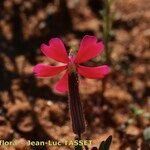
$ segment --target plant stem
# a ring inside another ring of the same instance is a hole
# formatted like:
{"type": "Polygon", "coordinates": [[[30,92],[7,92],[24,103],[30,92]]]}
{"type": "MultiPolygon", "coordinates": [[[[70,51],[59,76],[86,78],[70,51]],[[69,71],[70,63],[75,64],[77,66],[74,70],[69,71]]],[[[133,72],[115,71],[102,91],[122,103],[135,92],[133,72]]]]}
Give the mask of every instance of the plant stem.
{"type": "Polygon", "coordinates": [[[103,16],[104,21],[103,19],[104,23],[103,24],[103,34],[105,47],[106,59],[107,64],[109,65],[111,64],[110,53],[110,49],[109,45],[110,39],[111,22],[110,7],[110,0],[104,0],[105,8],[103,16]]]}
{"type": "MultiPolygon", "coordinates": [[[[113,1],[109,0],[104,0],[104,4],[105,6],[103,14],[103,37],[104,39],[105,49],[106,63],[109,65],[111,65],[110,50],[110,44],[109,46],[110,39],[110,35],[112,23],[112,17],[110,9],[111,9],[111,2],[113,1]]],[[[102,100],[103,100],[105,99],[104,94],[104,93],[106,89],[106,87],[107,77],[105,77],[102,81],[102,100]]],[[[103,105],[103,101],[102,101],[102,105],[103,105]]]]}
{"type": "MultiPolygon", "coordinates": [[[[82,147],[83,146],[78,145],[76,147],[75,145],[75,150],[83,150],[82,147]]],[[[81,139],[81,137],[76,137],[75,140],[80,141],[81,139]]]]}

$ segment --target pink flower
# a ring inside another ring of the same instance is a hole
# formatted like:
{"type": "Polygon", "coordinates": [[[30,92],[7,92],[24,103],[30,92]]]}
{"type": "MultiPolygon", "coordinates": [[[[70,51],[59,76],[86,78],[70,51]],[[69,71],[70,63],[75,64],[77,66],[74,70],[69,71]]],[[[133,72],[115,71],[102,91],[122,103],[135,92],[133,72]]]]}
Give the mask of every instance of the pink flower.
{"type": "Polygon", "coordinates": [[[88,78],[95,79],[102,78],[109,73],[110,68],[106,65],[99,66],[95,67],[88,67],[80,65],[80,64],[85,62],[95,57],[100,53],[102,53],[104,46],[102,42],[97,42],[97,41],[96,37],[92,36],[86,35],[82,40],[78,51],[76,55],[76,57],[71,51],[68,57],[66,50],[62,41],[58,38],[54,38],[49,41],[49,45],[42,44],[41,46],[41,50],[46,56],[51,58],[59,62],[61,62],[65,64],[66,65],[58,66],[53,66],[41,64],[37,64],[33,69],[33,71],[37,77],[49,77],[54,76],[61,72],[65,70],[66,71],[62,78],[57,82],[55,86],[55,90],[60,92],[64,92],[68,91],[68,73],[72,71],[78,72],[80,75],[88,78]]]}

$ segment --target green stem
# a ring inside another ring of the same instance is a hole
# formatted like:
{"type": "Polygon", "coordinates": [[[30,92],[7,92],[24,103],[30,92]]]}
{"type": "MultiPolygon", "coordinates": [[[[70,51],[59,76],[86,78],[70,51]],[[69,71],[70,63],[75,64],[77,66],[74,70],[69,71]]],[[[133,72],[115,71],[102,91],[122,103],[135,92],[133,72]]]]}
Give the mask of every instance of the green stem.
{"type": "MultiPolygon", "coordinates": [[[[75,145],[75,150],[83,150],[82,147],[83,146],[78,145],[76,147],[75,145]]],[[[81,139],[81,136],[79,136],[74,139],[78,141],[78,144],[81,139]]]]}
{"type": "MultiPolygon", "coordinates": [[[[103,15],[103,35],[105,47],[106,64],[107,63],[109,65],[111,65],[110,50],[110,44],[109,46],[110,38],[111,26],[112,22],[112,18],[110,10],[111,4],[110,0],[104,0],[105,7],[103,15]]],[[[106,89],[106,87],[107,77],[103,79],[102,82],[102,100],[104,99],[105,99],[104,97],[104,93],[106,89]]],[[[105,101],[102,101],[102,106],[103,104],[103,102],[105,101]]]]}
{"type": "Polygon", "coordinates": [[[111,23],[110,8],[110,4],[109,0],[104,0],[105,6],[104,14],[103,19],[104,19],[103,30],[103,34],[105,47],[106,59],[107,64],[110,65],[111,64],[110,53],[110,46],[109,48],[110,37],[111,23]]]}

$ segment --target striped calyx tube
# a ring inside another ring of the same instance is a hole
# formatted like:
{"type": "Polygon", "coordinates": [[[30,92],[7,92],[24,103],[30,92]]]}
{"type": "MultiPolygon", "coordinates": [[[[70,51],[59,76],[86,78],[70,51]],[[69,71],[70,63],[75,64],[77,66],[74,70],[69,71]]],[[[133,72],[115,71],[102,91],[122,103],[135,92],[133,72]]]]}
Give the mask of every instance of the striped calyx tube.
{"type": "MultiPolygon", "coordinates": [[[[83,110],[82,105],[80,98],[79,90],[78,77],[78,76],[75,65],[74,64],[70,62],[69,66],[68,81],[68,87],[69,91],[68,94],[69,92],[68,98],[69,96],[69,104],[71,117],[73,132],[78,135],[79,139],[81,136],[81,135],[85,130],[85,122],[83,110]]],[[[71,50],[69,54],[69,56],[73,61],[74,56],[74,52],[71,50]]]]}

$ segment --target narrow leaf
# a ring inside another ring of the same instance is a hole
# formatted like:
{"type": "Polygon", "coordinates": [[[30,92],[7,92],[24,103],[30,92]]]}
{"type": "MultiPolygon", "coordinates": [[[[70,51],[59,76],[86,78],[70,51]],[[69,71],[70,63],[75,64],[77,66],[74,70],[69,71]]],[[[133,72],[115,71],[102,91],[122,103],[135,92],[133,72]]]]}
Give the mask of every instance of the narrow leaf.
{"type": "Polygon", "coordinates": [[[102,141],[100,145],[99,150],[109,150],[112,140],[112,136],[110,136],[104,141],[102,141]]]}

